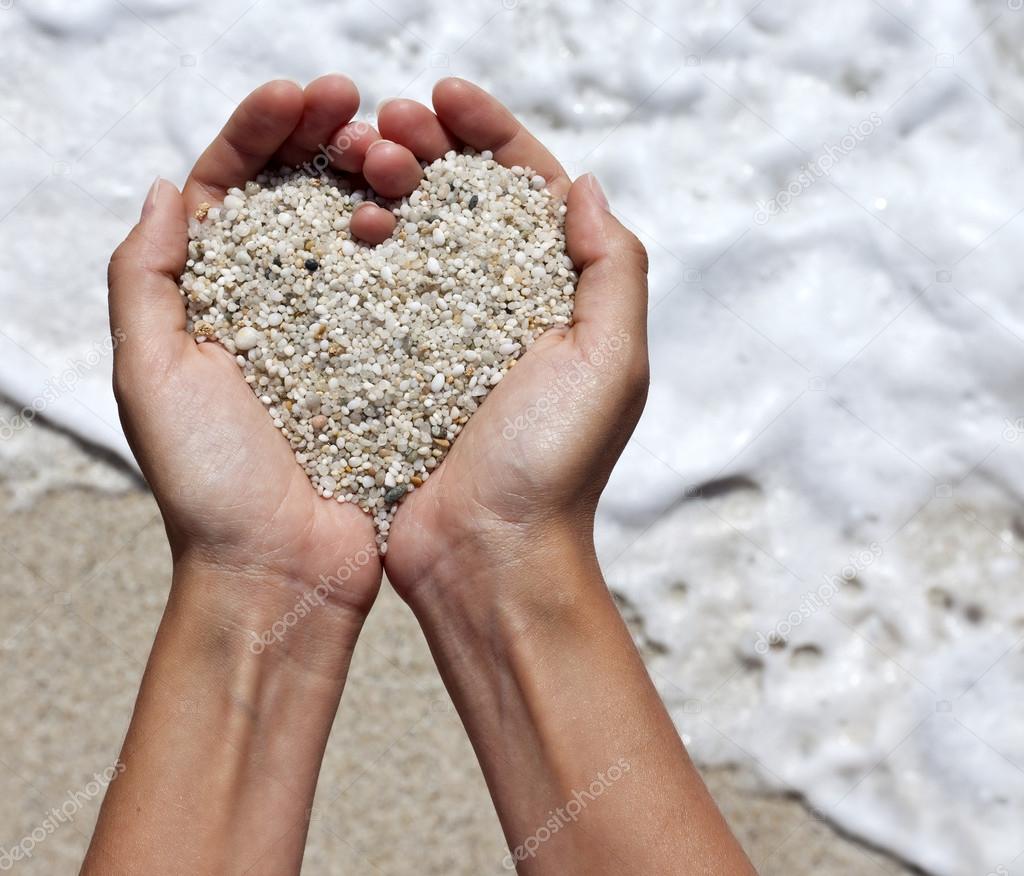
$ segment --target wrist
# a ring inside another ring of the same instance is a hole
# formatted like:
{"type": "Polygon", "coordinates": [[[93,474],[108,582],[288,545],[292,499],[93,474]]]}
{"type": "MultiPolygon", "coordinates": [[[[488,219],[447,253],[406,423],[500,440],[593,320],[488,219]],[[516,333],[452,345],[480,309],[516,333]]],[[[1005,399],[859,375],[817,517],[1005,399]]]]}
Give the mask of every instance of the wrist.
{"type": "Polygon", "coordinates": [[[593,545],[592,529],[569,521],[551,521],[544,525],[491,527],[438,549],[401,591],[428,634],[479,638],[485,642],[513,641],[543,628],[567,633],[573,626],[585,622],[585,609],[594,596],[607,597],[593,545]]]}
{"type": "Polygon", "coordinates": [[[245,667],[245,673],[294,675],[297,683],[303,687],[313,683],[341,684],[369,607],[338,596],[337,579],[310,580],[267,567],[244,567],[238,564],[213,563],[185,554],[175,561],[165,622],[186,630],[219,665],[245,667]]]}

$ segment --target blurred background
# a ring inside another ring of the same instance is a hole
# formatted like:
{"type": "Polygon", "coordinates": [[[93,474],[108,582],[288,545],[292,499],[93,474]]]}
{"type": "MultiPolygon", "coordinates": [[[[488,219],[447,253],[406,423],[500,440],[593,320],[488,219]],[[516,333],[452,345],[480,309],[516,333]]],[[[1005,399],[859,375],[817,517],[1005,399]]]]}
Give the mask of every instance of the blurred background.
{"type": "MultiPolygon", "coordinates": [[[[651,254],[652,397],[601,506],[598,543],[609,583],[686,742],[762,874],[1024,874],[1024,288],[1017,262],[1023,248],[1024,4],[1016,0],[719,0],[682,4],[675,0],[372,0],[368,2],[140,0],[0,0],[3,61],[0,91],[0,691],[0,852],[34,836],[24,873],[75,872],[102,797],[101,778],[117,754],[168,585],[169,557],[155,505],[129,461],[110,390],[104,268],[157,173],[182,183],[192,162],[248,90],[268,79],[346,72],[360,85],[365,119],[386,96],[426,99],[437,78],[462,75],[494,91],[548,144],[573,176],[591,169],[651,254]]],[[[308,873],[499,873],[506,849],[477,766],[409,611],[386,591],[363,635],[323,770],[305,864],[308,873]]]]}

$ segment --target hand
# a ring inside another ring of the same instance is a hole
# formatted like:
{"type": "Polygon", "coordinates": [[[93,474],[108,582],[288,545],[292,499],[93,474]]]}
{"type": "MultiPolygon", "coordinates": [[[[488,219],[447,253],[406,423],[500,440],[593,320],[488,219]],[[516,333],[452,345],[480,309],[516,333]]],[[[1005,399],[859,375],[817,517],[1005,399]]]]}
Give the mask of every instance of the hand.
{"type": "MultiPolygon", "coordinates": [[[[493,390],[459,436],[442,465],[398,508],[384,564],[390,580],[404,597],[416,599],[421,584],[447,565],[453,568],[447,587],[467,579],[456,570],[467,554],[478,552],[477,561],[498,561],[507,551],[553,549],[571,539],[589,546],[596,502],[644,406],[648,380],[646,337],[646,254],[640,242],[612,216],[599,186],[589,174],[572,184],[555,158],[492,96],[464,80],[448,79],[437,84],[433,96],[434,112],[411,100],[390,100],[381,109],[378,121],[382,135],[393,141],[388,158],[394,167],[418,158],[430,162],[451,149],[491,150],[500,164],[529,166],[545,177],[553,194],[569,198],[566,225],[568,252],[580,272],[572,328],[547,331],[493,390]],[[412,153],[401,162],[394,153],[402,148],[412,153]]],[[[365,159],[364,176],[374,182],[376,146],[365,159]]],[[[537,582],[523,580],[520,595],[537,582]]],[[[475,590],[472,603],[485,596],[475,590]]]]}
{"type": "Polygon", "coordinates": [[[197,345],[186,329],[185,307],[177,285],[187,254],[187,219],[201,202],[218,203],[230,187],[243,185],[272,160],[297,165],[314,158],[323,143],[343,144],[331,152],[335,164],[358,169],[367,146],[379,136],[365,123],[349,124],[360,102],[353,82],[342,76],[324,76],[303,89],[288,81],[269,82],[247,97],[196,164],[180,195],[171,183],[158,180],[148,198],[140,222],[114,254],[109,270],[111,326],[119,343],[115,354],[114,386],[125,434],[160,505],[177,567],[228,572],[244,582],[243,602],[257,598],[248,581],[274,583],[283,603],[290,605],[324,578],[336,582],[330,601],[365,616],[378,591],[381,573],[370,518],[353,505],[320,499],[230,354],[214,342],[197,345]]]}

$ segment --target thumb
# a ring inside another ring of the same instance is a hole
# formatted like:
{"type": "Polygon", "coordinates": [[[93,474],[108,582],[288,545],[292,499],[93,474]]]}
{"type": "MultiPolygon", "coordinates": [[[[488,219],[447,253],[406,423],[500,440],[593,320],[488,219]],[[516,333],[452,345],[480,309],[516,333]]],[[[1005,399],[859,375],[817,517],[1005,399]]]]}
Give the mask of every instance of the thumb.
{"type": "Polygon", "coordinates": [[[588,173],[574,181],[568,196],[566,219],[567,250],[580,275],[574,303],[574,322],[588,331],[594,329],[602,333],[624,331],[637,340],[642,350],[646,342],[648,258],[642,243],[612,215],[605,195],[594,175],[588,173]]]}
{"type": "Polygon", "coordinates": [[[183,199],[173,184],[158,178],[147,195],[140,220],[113,255],[108,268],[109,310],[112,334],[117,343],[116,368],[131,362],[133,372],[135,363],[159,361],[166,363],[188,337],[185,332],[186,318],[184,303],[178,288],[178,281],[187,257],[187,225],[183,199]]]}

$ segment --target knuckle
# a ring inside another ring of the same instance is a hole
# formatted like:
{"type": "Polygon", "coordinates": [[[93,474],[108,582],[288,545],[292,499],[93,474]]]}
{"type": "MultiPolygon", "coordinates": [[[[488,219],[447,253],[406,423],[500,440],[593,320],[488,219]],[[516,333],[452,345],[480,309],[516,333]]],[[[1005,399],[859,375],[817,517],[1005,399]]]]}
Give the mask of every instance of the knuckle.
{"type": "Polygon", "coordinates": [[[111,256],[108,264],[107,275],[108,286],[112,286],[118,281],[122,268],[130,258],[131,250],[131,237],[124,240],[114,251],[111,256]]]}
{"type": "Polygon", "coordinates": [[[123,362],[118,361],[115,357],[115,363],[112,376],[112,384],[113,394],[116,402],[119,407],[123,407],[128,400],[131,382],[126,372],[127,370],[123,362]]]}
{"type": "Polygon", "coordinates": [[[634,356],[625,370],[625,378],[630,393],[646,396],[650,383],[650,369],[648,357],[644,354],[634,356]]]}
{"type": "Polygon", "coordinates": [[[645,274],[649,271],[649,255],[646,247],[635,234],[630,233],[626,243],[626,249],[636,261],[641,272],[645,274]]]}

